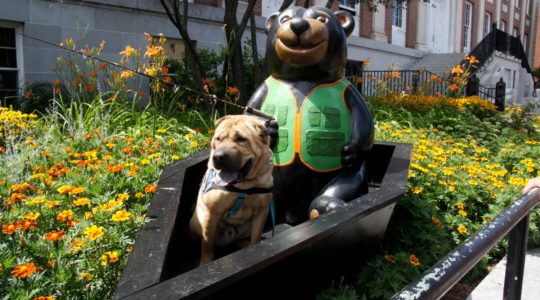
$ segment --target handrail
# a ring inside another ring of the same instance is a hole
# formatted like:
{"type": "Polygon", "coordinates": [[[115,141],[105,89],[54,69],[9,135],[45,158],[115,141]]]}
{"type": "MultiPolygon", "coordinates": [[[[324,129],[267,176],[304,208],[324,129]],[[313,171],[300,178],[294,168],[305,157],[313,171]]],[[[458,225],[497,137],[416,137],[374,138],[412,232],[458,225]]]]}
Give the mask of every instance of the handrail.
{"type": "Polygon", "coordinates": [[[529,213],[540,203],[540,188],[535,188],[522,196],[477,232],[470,237],[453,251],[430,268],[422,275],[391,298],[395,300],[402,299],[438,299],[443,296],[465,275],[503,238],[510,233],[510,238],[504,288],[504,299],[519,300],[521,296],[524,264],[527,246],[529,213]]]}

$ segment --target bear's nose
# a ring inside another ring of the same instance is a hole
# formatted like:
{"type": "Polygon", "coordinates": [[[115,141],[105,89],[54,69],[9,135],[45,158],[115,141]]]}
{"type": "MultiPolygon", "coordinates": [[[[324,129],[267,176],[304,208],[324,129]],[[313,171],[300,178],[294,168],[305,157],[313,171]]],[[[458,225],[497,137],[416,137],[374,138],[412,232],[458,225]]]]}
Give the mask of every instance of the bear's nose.
{"type": "Polygon", "coordinates": [[[299,36],[300,35],[309,28],[309,23],[303,18],[299,18],[297,17],[292,20],[290,24],[290,27],[295,34],[299,36]]]}

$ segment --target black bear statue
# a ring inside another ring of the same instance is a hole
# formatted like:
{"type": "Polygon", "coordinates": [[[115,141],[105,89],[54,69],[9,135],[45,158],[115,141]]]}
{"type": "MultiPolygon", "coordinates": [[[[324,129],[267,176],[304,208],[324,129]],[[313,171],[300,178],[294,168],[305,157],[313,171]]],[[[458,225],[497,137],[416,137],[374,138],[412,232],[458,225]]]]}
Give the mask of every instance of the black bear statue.
{"type": "Polygon", "coordinates": [[[283,216],[286,222],[293,225],[340,207],[368,191],[366,179],[365,160],[373,145],[374,131],[372,115],[360,92],[343,76],[347,58],[347,39],[355,25],[351,14],[345,11],[332,11],[324,7],[291,7],[281,12],[270,15],[265,24],[267,33],[266,58],[271,75],[258,88],[249,101],[248,105],[274,117],[274,129],[278,131],[274,149],[274,196],[276,203],[277,216],[283,216]]]}

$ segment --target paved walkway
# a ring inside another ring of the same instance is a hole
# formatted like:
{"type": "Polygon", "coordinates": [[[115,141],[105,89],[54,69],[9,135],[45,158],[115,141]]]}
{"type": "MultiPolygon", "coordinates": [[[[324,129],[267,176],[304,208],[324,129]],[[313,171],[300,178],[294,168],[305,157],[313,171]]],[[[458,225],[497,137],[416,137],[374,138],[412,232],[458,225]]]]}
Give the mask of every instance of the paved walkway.
{"type": "MultiPolygon", "coordinates": [[[[504,257],[482,282],[478,285],[467,299],[468,300],[494,300],[503,299],[503,292],[506,263],[506,257],[504,257]]],[[[524,279],[521,300],[540,300],[540,248],[528,250],[525,262],[524,279]]]]}

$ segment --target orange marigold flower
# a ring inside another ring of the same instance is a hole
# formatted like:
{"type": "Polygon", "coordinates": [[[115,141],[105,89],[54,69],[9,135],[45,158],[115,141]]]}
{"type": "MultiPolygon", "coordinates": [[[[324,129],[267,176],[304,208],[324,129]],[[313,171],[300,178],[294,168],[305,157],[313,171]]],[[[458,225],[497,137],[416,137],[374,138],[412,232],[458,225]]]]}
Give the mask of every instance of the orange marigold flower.
{"type": "Polygon", "coordinates": [[[154,193],[157,189],[157,185],[150,184],[145,187],[145,192],[148,193],[154,193]]]}
{"type": "Polygon", "coordinates": [[[90,93],[94,91],[94,84],[92,83],[87,83],[86,86],[86,90],[89,94],[90,93]]]}
{"type": "Polygon", "coordinates": [[[123,164],[108,164],[107,166],[107,170],[112,173],[117,173],[121,171],[126,166],[123,164]]]}
{"type": "Polygon", "coordinates": [[[67,222],[72,220],[73,214],[72,210],[65,210],[63,211],[57,215],[57,220],[61,222],[67,222]]]}
{"type": "Polygon", "coordinates": [[[54,230],[44,235],[44,239],[48,241],[57,241],[63,239],[64,235],[65,237],[65,232],[63,231],[58,231],[54,230]]]}
{"type": "Polygon", "coordinates": [[[73,201],[73,205],[78,206],[90,205],[90,201],[89,198],[83,197],[81,198],[79,198],[73,201]]]}
{"type": "Polygon", "coordinates": [[[119,259],[119,253],[116,251],[109,251],[105,253],[104,253],[101,258],[101,264],[102,266],[106,266],[107,264],[111,264],[116,263],[119,259]]]}
{"type": "Polygon", "coordinates": [[[104,70],[107,66],[107,63],[103,62],[99,64],[99,68],[100,70],[104,70]]]}
{"type": "Polygon", "coordinates": [[[454,92],[458,90],[459,88],[457,84],[454,83],[449,86],[450,91],[454,92]]]}
{"type": "Polygon", "coordinates": [[[25,263],[27,264],[22,264],[17,266],[12,270],[11,275],[17,278],[24,278],[28,277],[37,271],[37,266],[33,263],[25,263]]]}
{"type": "Polygon", "coordinates": [[[14,191],[19,192],[23,192],[27,190],[31,190],[34,188],[29,184],[31,183],[26,182],[25,183],[19,184],[14,184],[11,186],[11,190],[14,191]]]}
{"type": "Polygon", "coordinates": [[[57,79],[53,81],[52,80],[52,85],[56,87],[56,86],[60,85],[61,81],[62,80],[57,79]]]}
{"type": "Polygon", "coordinates": [[[409,260],[411,264],[415,266],[419,266],[420,264],[420,262],[418,258],[417,258],[414,254],[410,256],[409,260]]]}
{"type": "Polygon", "coordinates": [[[60,187],[56,190],[62,195],[67,194],[71,192],[72,191],[74,187],[69,185],[65,185],[60,187]]]}
{"type": "Polygon", "coordinates": [[[80,194],[84,192],[86,188],[81,186],[75,186],[75,188],[74,186],[70,192],[70,194],[71,194],[75,195],[80,194]]]}
{"type": "Polygon", "coordinates": [[[30,90],[29,90],[25,93],[25,97],[28,98],[32,98],[33,94],[34,93],[30,90]]]}
{"type": "Polygon", "coordinates": [[[87,245],[87,244],[83,239],[77,238],[68,244],[68,246],[72,247],[72,253],[76,253],[82,248],[86,247],[87,245]]]}
{"type": "Polygon", "coordinates": [[[163,74],[167,74],[169,72],[169,68],[167,66],[163,66],[161,70],[163,74]]]}
{"type": "Polygon", "coordinates": [[[33,300],[55,300],[56,298],[57,297],[50,295],[52,296],[42,296],[34,298],[33,300]]]}
{"type": "Polygon", "coordinates": [[[4,224],[2,227],[2,232],[6,234],[11,235],[17,230],[18,230],[18,224],[17,222],[13,222],[13,223],[4,224]]]}
{"type": "Polygon", "coordinates": [[[59,95],[61,92],[61,90],[59,89],[54,89],[54,93],[55,95],[59,95]]]}
{"type": "Polygon", "coordinates": [[[18,222],[18,226],[21,231],[25,231],[29,229],[32,229],[37,228],[38,223],[33,220],[24,220],[18,222]]]}

